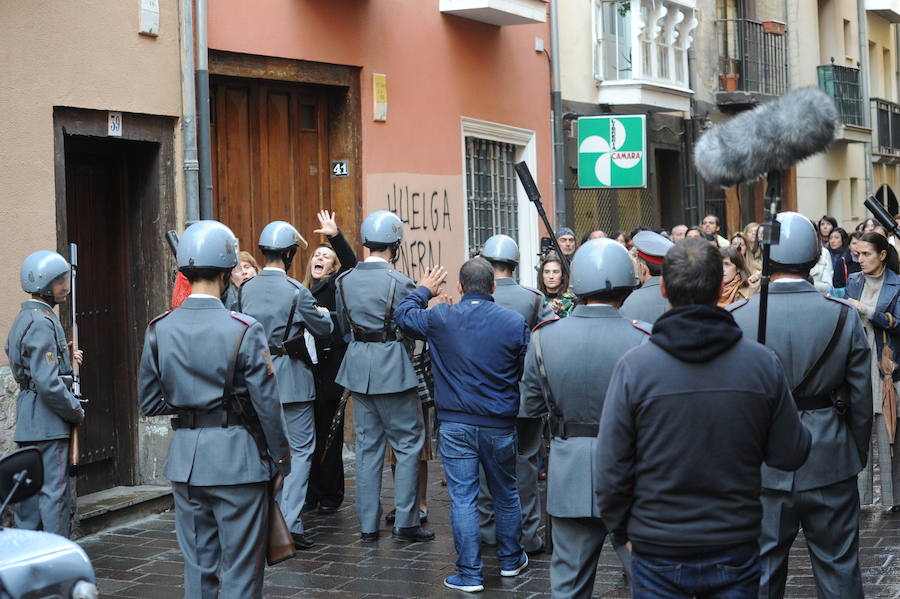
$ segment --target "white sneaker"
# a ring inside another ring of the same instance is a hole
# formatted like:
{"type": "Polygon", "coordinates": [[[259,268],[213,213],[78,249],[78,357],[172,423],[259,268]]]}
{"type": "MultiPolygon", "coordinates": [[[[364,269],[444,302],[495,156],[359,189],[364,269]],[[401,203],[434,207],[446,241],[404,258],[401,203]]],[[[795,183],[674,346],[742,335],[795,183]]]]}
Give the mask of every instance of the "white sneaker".
{"type": "Polygon", "coordinates": [[[518,575],[525,570],[528,565],[529,561],[527,554],[523,554],[525,558],[524,562],[519,566],[515,569],[511,570],[505,570],[501,569],[500,574],[503,577],[514,577],[518,575]]]}
{"type": "Polygon", "coordinates": [[[465,592],[472,593],[481,592],[485,590],[483,584],[466,584],[451,582],[451,578],[459,580],[459,576],[454,575],[444,579],[444,585],[449,588],[465,592]]]}

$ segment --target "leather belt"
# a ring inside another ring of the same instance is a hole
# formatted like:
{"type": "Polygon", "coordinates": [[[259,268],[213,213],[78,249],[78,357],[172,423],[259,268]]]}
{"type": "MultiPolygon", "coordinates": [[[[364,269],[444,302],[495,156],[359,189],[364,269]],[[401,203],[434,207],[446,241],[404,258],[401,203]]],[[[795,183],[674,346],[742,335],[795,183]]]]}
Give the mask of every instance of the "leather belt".
{"type": "Polygon", "coordinates": [[[599,430],[599,423],[564,421],[559,428],[557,436],[563,439],[575,437],[597,437],[599,430]]]}
{"type": "Polygon", "coordinates": [[[367,343],[390,342],[397,340],[396,332],[392,331],[388,333],[381,331],[370,332],[360,331],[354,331],[353,336],[354,341],[367,343]]]}
{"type": "Polygon", "coordinates": [[[238,426],[242,424],[240,418],[231,410],[222,407],[207,411],[188,409],[177,409],[175,417],[171,418],[170,422],[173,430],[185,429],[208,428],[238,426]]]}
{"type": "Polygon", "coordinates": [[[834,407],[834,401],[830,393],[829,393],[806,397],[796,397],[795,402],[798,410],[803,411],[830,408],[834,407]]]}

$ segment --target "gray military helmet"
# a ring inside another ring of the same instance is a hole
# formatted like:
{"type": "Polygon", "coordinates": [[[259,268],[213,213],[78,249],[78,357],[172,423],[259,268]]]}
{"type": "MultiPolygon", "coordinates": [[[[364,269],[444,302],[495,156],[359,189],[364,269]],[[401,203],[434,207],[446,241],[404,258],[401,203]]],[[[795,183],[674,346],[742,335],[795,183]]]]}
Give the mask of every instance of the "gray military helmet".
{"type": "Polygon", "coordinates": [[[20,268],[20,280],[23,291],[32,294],[44,295],[50,292],[50,284],[59,277],[70,272],[71,267],[64,257],[56,252],[47,250],[39,250],[26,257],[20,268]]]}
{"type": "Polygon", "coordinates": [[[490,261],[507,263],[517,266],[520,258],[519,248],[516,242],[511,237],[502,234],[498,234],[491,237],[486,241],[480,254],[484,258],[490,261]]]}
{"type": "Polygon", "coordinates": [[[297,245],[300,249],[305,249],[308,245],[306,241],[295,227],[289,223],[284,221],[273,221],[266,225],[260,234],[258,243],[259,249],[274,251],[286,250],[297,245]]]}
{"type": "Polygon", "coordinates": [[[212,220],[202,220],[190,225],[184,232],[178,244],[177,261],[179,268],[201,268],[230,269],[238,264],[238,241],[233,232],[226,226],[220,222],[212,220]]]}
{"type": "Polygon", "coordinates": [[[579,248],[573,258],[571,269],[573,292],[578,296],[586,296],[605,291],[633,289],[637,284],[633,261],[625,247],[612,239],[602,238],[588,241],[579,248]]]}
{"type": "Polygon", "coordinates": [[[795,212],[782,212],[777,215],[777,219],[780,224],[780,232],[778,243],[771,246],[770,257],[773,262],[786,265],[801,265],[815,262],[819,259],[821,252],[821,246],[814,225],[804,216],[795,212]]]}
{"type": "Polygon", "coordinates": [[[364,245],[370,244],[389,245],[396,243],[402,240],[403,234],[403,226],[402,222],[398,216],[392,212],[385,210],[379,210],[368,215],[363,222],[361,228],[361,235],[364,245]]]}

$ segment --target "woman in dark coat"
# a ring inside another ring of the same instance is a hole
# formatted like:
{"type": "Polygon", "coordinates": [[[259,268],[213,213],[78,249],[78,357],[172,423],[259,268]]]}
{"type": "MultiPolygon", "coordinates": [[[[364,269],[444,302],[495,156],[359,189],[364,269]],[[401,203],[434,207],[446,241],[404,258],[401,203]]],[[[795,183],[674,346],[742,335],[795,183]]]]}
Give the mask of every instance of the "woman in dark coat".
{"type": "MultiPolygon", "coordinates": [[[[894,511],[900,511],[900,456],[894,455],[894,448],[890,445],[887,425],[896,423],[896,417],[892,417],[892,422],[888,423],[882,405],[882,392],[883,374],[879,369],[883,348],[887,345],[894,352],[894,361],[900,358],[900,261],[895,250],[881,234],[870,232],[861,236],[857,244],[861,272],[851,276],[847,288],[846,298],[856,309],[862,319],[871,351],[873,394],[873,442],[878,444],[882,504],[894,511]]],[[[870,456],[867,466],[859,475],[860,500],[863,505],[873,503],[873,461],[870,456]]],[[[895,388],[900,387],[900,370],[895,369],[891,376],[895,388]]]]}
{"type": "Polygon", "coordinates": [[[339,427],[323,462],[322,455],[329,430],[344,388],[334,382],[347,347],[337,324],[336,303],[336,278],[342,273],[356,266],[357,262],[356,254],[337,227],[333,212],[322,211],[317,215],[321,226],[314,232],[328,236],[329,244],[324,244],[315,249],[310,259],[303,282],[316,299],[317,305],[329,308],[335,327],[330,339],[323,342],[316,339],[317,366],[315,370],[316,397],[315,408],[316,432],[316,448],[312,458],[310,478],[305,509],[311,509],[317,506],[320,514],[330,514],[336,512],[344,498],[344,477],[342,457],[343,439],[343,427],[339,427]]]}

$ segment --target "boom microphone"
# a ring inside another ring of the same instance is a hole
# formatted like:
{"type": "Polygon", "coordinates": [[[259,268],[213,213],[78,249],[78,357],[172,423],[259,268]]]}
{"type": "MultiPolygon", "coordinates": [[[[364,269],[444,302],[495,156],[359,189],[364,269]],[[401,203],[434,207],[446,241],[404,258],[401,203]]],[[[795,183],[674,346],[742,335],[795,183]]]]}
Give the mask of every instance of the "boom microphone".
{"type": "Polygon", "coordinates": [[[778,99],[741,114],[712,128],[701,137],[695,147],[695,164],[701,175],[708,183],[725,187],[756,180],[770,172],[784,170],[801,161],[828,148],[834,137],[838,115],[832,99],[825,93],[815,88],[802,88],[789,93],[778,99]]]}

